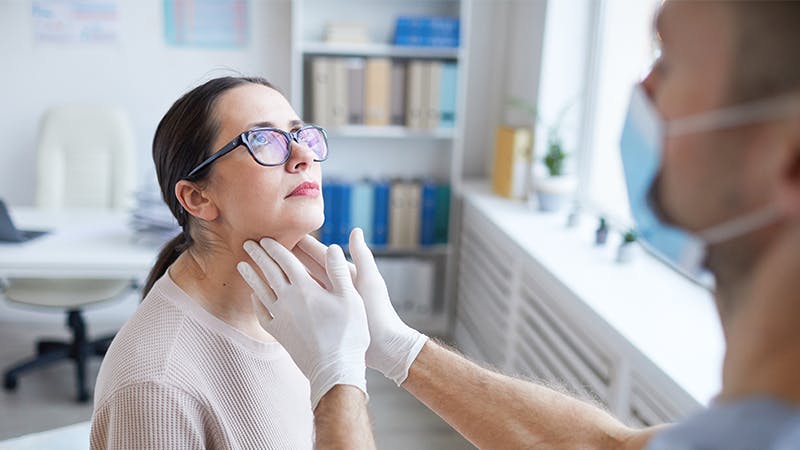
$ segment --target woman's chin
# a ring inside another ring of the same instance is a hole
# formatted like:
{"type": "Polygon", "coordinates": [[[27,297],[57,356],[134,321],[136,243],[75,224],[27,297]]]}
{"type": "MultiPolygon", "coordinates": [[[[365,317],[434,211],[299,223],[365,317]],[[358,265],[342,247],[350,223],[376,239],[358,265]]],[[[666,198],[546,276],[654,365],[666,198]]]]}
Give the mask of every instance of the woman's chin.
{"type": "Polygon", "coordinates": [[[324,215],[320,215],[311,225],[310,229],[309,230],[306,234],[307,234],[320,229],[323,225],[325,220],[324,215]]]}
{"type": "Polygon", "coordinates": [[[302,234],[298,232],[296,234],[293,229],[292,232],[271,237],[277,241],[283,246],[290,250],[294,248],[308,233],[304,233],[302,234]]]}
{"type": "Polygon", "coordinates": [[[291,226],[287,228],[286,233],[287,241],[293,240],[297,242],[307,235],[321,228],[324,222],[324,215],[321,214],[302,218],[293,222],[291,226]]]}
{"type": "Polygon", "coordinates": [[[268,237],[275,239],[287,248],[292,248],[302,239],[307,235],[320,228],[324,222],[324,215],[322,211],[314,212],[309,211],[305,214],[294,214],[290,217],[284,217],[285,220],[280,223],[270,223],[266,225],[254,234],[258,234],[259,238],[268,237]]]}

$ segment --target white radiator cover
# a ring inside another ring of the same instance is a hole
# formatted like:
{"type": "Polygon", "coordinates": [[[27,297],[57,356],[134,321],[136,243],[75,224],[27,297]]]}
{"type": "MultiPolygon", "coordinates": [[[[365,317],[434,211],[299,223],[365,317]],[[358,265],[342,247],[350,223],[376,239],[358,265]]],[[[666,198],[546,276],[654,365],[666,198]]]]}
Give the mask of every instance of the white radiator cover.
{"type": "Polygon", "coordinates": [[[476,207],[464,201],[458,272],[458,295],[454,331],[455,342],[469,357],[488,363],[504,372],[563,386],[581,396],[592,398],[606,407],[619,419],[632,426],[647,426],[676,421],[699,409],[701,405],[598,316],[532,257],[521,249],[476,207]]]}

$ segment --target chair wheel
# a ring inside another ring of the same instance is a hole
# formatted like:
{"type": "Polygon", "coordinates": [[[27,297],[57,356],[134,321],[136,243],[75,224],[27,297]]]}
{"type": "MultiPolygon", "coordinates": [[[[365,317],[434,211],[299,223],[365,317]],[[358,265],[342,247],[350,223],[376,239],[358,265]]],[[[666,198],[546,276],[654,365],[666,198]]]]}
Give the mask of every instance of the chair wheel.
{"type": "Polygon", "coordinates": [[[17,386],[17,378],[14,376],[10,375],[6,375],[4,379],[4,388],[7,390],[15,390],[17,386]]]}

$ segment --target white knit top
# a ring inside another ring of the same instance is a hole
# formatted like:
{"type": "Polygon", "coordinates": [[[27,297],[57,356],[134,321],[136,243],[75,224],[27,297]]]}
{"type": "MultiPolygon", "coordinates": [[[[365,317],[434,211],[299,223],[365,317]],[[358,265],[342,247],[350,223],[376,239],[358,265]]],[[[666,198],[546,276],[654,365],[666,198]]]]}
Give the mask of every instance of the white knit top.
{"type": "Polygon", "coordinates": [[[177,286],[167,273],[157,281],[134,315],[119,331],[103,361],[97,381],[90,439],[92,449],[267,449],[312,449],[313,422],[308,382],[282,346],[276,342],[261,342],[250,337],[209,313],[177,286]]]}

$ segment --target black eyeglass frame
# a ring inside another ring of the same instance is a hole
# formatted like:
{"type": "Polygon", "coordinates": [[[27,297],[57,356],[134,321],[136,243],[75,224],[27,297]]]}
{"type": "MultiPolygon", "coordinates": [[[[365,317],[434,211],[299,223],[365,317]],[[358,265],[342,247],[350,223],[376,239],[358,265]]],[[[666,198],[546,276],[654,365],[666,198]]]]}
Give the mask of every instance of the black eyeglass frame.
{"type": "Polygon", "coordinates": [[[289,132],[278,128],[264,127],[254,128],[243,132],[194,168],[187,175],[182,178],[184,180],[190,180],[215,161],[243,144],[255,162],[262,166],[269,167],[279,166],[285,164],[291,156],[291,147],[293,141],[299,144],[298,137],[299,133],[305,130],[311,129],[315,129],[320,131],[323,137],[326,148],[326,154],[324,159],[314,159],[315,162],[322,162],[327,160],[329,153],[327,131],[323,128],[316,125],[306,125],[296,130],[289,132]],[[256,157],[247,139],[248,134],[255,132],[263,132],[265,131],[278,132],[286,138],[287,146],[286,156],[282,162],[271,164],[264,163],[256,157]]]}

